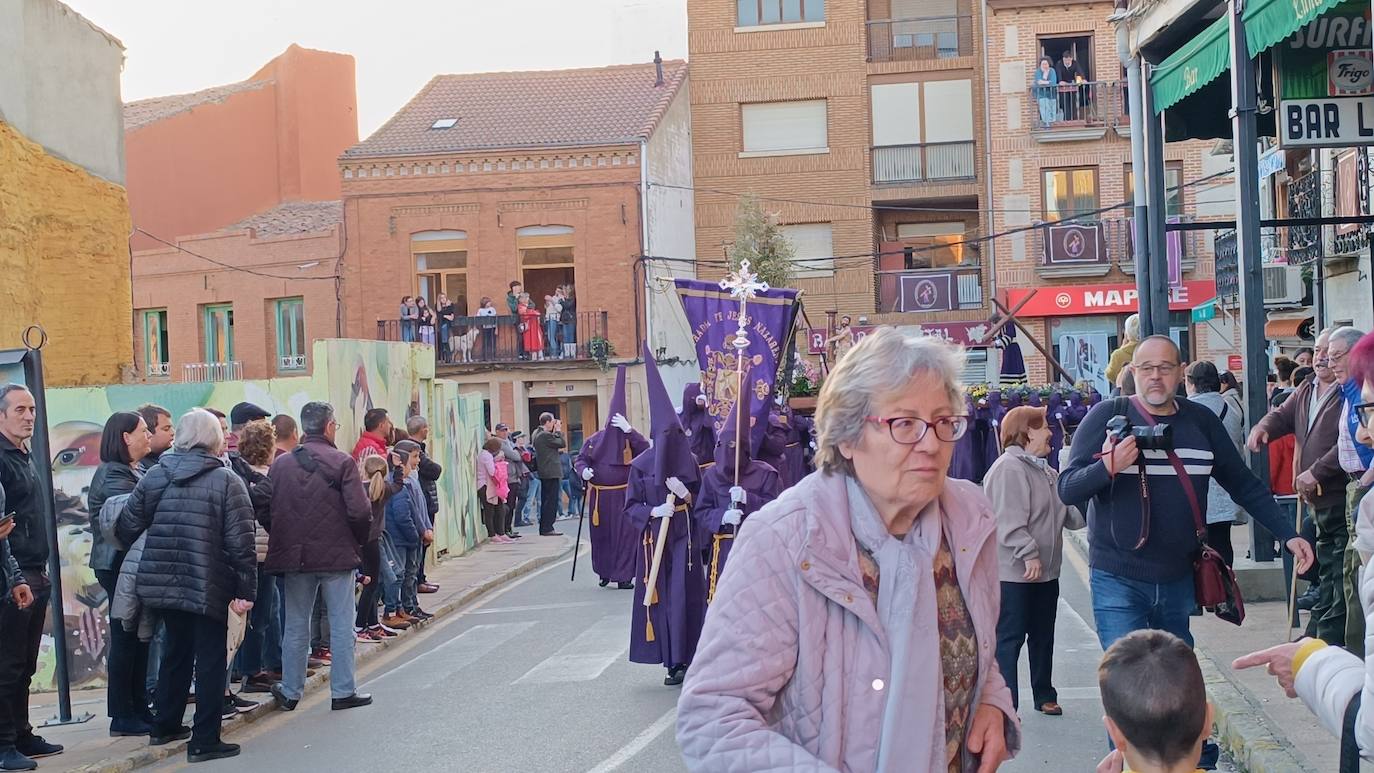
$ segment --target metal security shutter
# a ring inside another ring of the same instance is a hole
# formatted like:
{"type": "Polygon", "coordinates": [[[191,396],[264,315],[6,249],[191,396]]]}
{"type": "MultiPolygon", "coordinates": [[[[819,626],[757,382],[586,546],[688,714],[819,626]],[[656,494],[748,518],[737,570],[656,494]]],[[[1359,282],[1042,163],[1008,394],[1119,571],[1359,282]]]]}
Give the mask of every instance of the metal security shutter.
{"type": "Polygon", "coordinates": [[[741,106],[743,129],[743,151],[748,152],[779,152],[824,151],[828,145],[827,116],[827,101],[822,100],[746,104],[741,106]]]}

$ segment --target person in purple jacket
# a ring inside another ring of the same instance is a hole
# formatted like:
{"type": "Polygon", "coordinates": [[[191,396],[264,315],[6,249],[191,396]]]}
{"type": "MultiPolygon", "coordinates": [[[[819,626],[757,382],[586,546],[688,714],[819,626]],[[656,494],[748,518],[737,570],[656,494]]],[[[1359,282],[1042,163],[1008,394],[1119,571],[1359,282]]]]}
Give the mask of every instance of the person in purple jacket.
{"type": "Polygon", "coordinates": [[[695,653],[705,615],[706,599],[705,576],[699,555],[694,556],[691,509],[699,482],[699,469],[683,427],[678,420],[652,354],[646,345],[643,351],[651,417],[652,447],[633,459],[629,475],[626,518],[640,536],[640,547],[636,555],[636,587],[632,616],[630,661],[640,663],[660,663],[669,670],[664,685],[680,685],[695,653]],[[665,519],[668,523],[660,570],[651,589],[649,577],[665,519]]]}
{"type": "Polygon", "coordinates": [[[619,589],[633,588],[636,557],[640,544],[640,530],[630,526],[625,517],[627,487],[632,459],[649,447],[648,441],[629,424],[624,415],[626,411],[626,371],[623,365],[618,369],[614,391],[609,406],[610,418],[605,428],[585,440],[573,465],[574,473],[588,484],[586,508],[590,518],[591,558],[593,570],[599,577],[601,588],[615,581],[619,589]]]}

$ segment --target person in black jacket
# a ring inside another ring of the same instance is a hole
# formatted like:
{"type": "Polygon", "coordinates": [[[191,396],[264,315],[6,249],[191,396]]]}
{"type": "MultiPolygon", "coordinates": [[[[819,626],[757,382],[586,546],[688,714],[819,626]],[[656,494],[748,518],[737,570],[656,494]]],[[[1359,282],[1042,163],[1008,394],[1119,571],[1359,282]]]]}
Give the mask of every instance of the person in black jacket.
{"type": "Polygon", "coordinates": [[[28,711],[29,687],[36,668],[51,588],[47,571],[50,547],[43,519],[42,498],[44,494],[28,446],[36,422],[36,407],[34,397],[25,386],[7,384],[0,388],[0,485],[6,496],[5,514],[13,513],[15,526],[7,538],[9,550],[30,590],[33,602],[22,607],[10,599],[0,601],[0,770],[34,769],[34,759],[62,753],[63,747],[34,734],[28,711]]]}
{"type": "MultiPolygon", "coordinates": [[[[90,565],[107,598],[113,599],[126,550],[106,539],[99,515],[106,501],[116,496],[132,494],[143,474],[140,463],[149,453],[151,437],[144,419],[136,412],[116,412],[108,419],[103,430],[100,448],[101,463],[94,475],[88,492],[88,503],[92,521],[92,541],[90,565]]],[[[109,629],[110,642],[107,652],[107,713],[111,720],[110,736],[148,736],[152,729],[152,717],[144,700],[148,658],[148,644],[140,641],[137,633],[112,620],[109,629]]]]}
{"type": "MultiPolygon", "coordinates": [[[[435,523],[439,510],[437,484],[443,472],[443,468],[428,455],[426,443],[431,429],[425,416],[415,415],[406,420],[407,432],[411,439],[419,443],[421,450],[421,457],[417,473],[418,479],[425,496],[425,503],[431,524],[435,523]]],[[[424,545],[417,577],[417,593],[436,593],[439,589],[438,583],[429,583],[424,572],[429,545],[424,545]]]]}
{"type": "Polygon", "coordinates": [[[159,672],[156,693],[156,723],[149,743],[159,745],[189,737],[188,762],[197,762],[236,756],[240,747],[220,741],[221,703],[217,700],[198,700],[192,729],[180,724],[186,706],[193,668],[197,696],[222,696],[226,685],[226,644],[228,612],[244,615],[252,608],[256,590],[253,512],[246,486],[220,459],[226,440],[218,418],[199,407],[185,414],[177,423],[174,447],[138,482],[114,530],[121,544],[130,544],[147,532],[139,569],[137,590],[140,603],[158,612],[166,626],[166,646],[159,672]]]}

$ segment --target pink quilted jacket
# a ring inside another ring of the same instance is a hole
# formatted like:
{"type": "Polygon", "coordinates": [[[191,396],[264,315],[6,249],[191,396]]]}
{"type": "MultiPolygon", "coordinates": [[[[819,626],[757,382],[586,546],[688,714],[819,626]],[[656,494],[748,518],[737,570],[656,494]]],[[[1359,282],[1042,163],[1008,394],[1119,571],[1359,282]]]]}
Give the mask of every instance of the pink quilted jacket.
{"type": "MultiPolygon", "coordinates": [[[[876,611],[862,584],[843,476],[814,473],[754,515],[742,529],[708,616],[678,707],[677,736],[687,767],[693,771],[756,773],[760,771],[825,771],[866,772],[875,771],[890,668],[888,644],[876,611]]],[[[1008,749],[1019,749],[1020,733],[1010,693],[995,663],[995,633],[1000,601],[995,537],[996,523],[990,504],[976,484],[950,478],[940,500],[959,579],[980,646],[978,703],[992,705],[1004,713],[1008,749]]],[[[928,750],[929,759],[909,759],[910,771],[943,771],[944,715],[939,699],[931,702],[904,748],[928,750]]],[[[919,617],[929,612],[928,641],[919,644],[938,660],[938,637],[932,593],[920,598],[919,617]]],[[[965,754],[964,771],[976,770],[971,755],[965,754]]]]}

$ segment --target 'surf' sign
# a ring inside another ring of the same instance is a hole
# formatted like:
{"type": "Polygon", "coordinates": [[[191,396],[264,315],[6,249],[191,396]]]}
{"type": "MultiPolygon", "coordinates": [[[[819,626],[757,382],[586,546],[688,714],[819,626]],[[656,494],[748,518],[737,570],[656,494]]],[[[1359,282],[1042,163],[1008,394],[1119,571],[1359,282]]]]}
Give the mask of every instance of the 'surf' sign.
{"type": "Polygon", "coordinates": [[[1374,145],[1374,96],[1336,97],[1313,99],[1287,100],[1281,102],[1279,121],[1281,145],[1285,147],[1344,147],[1374,145]]]}

